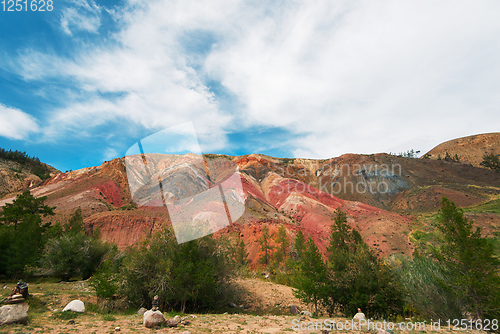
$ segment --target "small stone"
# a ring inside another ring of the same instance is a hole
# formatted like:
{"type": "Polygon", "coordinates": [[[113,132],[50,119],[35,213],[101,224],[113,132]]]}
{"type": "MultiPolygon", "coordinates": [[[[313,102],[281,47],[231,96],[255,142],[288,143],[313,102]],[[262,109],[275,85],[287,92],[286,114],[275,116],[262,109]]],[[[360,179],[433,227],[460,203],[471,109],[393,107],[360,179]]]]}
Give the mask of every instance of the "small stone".
{"type": "Polygon", "coordinates": [[[290,307],[290,311],[292,315],[296,315],[300,313],[300,312],[299,308],[295,305],[291,305],[290,307]]]}
{"type": "Polygon", "coordinates": [[[144,314],[147,310],[146,308],[142,307],[137,311],[137,315],[143,316],[144,314]]]}
{"type": "Polygon", "coordinates": [[[68,321],[68,324],[72,324],[70,325],[75,324],[75,322],[72,318],[71,320],[68,321]]]}
{"type": "Polygon", "coordinates": [[[166,322],[166,326],[171,327],[177,327],[178,323],[178,322],[173,319],[167,319],[166,322]]]}
{"type": "Polygon", "coordinates": [[[308,317],[312,317],[312,314],[308,311],[303,311],[299,313],[301,314],[308,317]]]}
{"type": "Polygon", "coordinates": [[[120,327],[115,327],[115,331],[118,332],[120,331],[120,327]]]}

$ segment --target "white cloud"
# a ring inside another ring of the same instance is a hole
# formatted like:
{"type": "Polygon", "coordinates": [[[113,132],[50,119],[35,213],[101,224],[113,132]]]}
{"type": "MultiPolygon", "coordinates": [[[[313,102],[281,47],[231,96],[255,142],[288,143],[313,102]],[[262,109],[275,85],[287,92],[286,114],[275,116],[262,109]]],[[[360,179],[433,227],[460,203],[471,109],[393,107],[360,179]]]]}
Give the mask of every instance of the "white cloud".
{"type": "Polygon", "coordinates": [[[72,31],[84,31],[92,33],[98,33],[98,30],[101,25],[100,13],[101,9],[94,1],[76,0],[71,1],[74,7],[63,8],[61,19],[61,27],[66,34],[73,35],[72,31]]]}
{"type": "MultiPolygon", "coordinates": [[[[493,1],[477,3],[466,1],[341,1],[250,2],[225,0],[201,1],[130,1],[126,9],[110,11],[120,23],[122,29],[113,35],[113,43],[85,48],[71,61],[33,51],[23,53],[19,60],[24,78],[41,80],[48,76],[70,78],[80,92],[79,96],[69,98],[65,106],[52,111],[51,121],[42,129],[47,136],[56,137],[69,130],[84,135],[94,127],[114,119],[121,118],[156,131],[193,120],[199,137],[205,144],[204,151],[224,147],[226,129],[239,127],[235,120],[257,119],[256,123],[283,127],[302,138],[291,142],[296,146],[295,154],[306,157],[328,157],[348,152],[371,153],[385,150],[400,151],[412,148],[424,150],[441,141],[478,132],[498,131],[499,117],[500,37],[500,3],[493,1]],[[222,110],[220,96],[215,96],[204,83],[212,80],[219,81],[237,100],[242,110],[222,110]],[[214,43],[201,51],[188,42],[191,35],[212,36],[214,43]],[[113,98],[103,98],[103,94],[115,94],[113,98]],[[246,113],[252,117],[240,117],[239,113],[246,113]]],[[[97,32],[100,26],[100,6],[81,1],[74,11],[65,11],[66,28],[97,32]]]]}
{"type": "Polygon", "coordinates": [[[103,159],[106,161],[112,160],[113,159],[119,157],[119,155],[118,151],[114,148],[109,147],[107,148],[106,148],[103,154],[103,159]]]}
{"type": "Polygon", "coordinates": [[[18,109],[11,108],[4,105],[0,104],[0,136],[2,136],[11,139],[18,139],[16,140],[26,139],[29,134],[33,132],[37,132],[39,129],[35,119],[28,114],[18,109]]]}
{"type": "Polygon", "coordinates": [[[500,117],[496,109],[500,100],[499,91],[500,27],[497,18],[500,13],[500,4],[496,2],[478,3],[449,1],[437,3],[428,1],[348,2],[317,1],[304,2],[264,16],[257,22],[242,21],[238,35],[215,49],[207,58],[206,67],[208,72],[239,97],[249,113],[264,123],[280,126],[284,125],[296,133],[311,133],[297,142],[297,155],[309,157],[326,157],[349,152],[373,152],[404,149],[399,147],[423,137],[433,138],[436,145],[439,141],[474,132],[495,131],[494,125],[488,124],[493,118],[499,124],[500,117]],[[478,118],[478,110],[483,117],[478,118]]]}

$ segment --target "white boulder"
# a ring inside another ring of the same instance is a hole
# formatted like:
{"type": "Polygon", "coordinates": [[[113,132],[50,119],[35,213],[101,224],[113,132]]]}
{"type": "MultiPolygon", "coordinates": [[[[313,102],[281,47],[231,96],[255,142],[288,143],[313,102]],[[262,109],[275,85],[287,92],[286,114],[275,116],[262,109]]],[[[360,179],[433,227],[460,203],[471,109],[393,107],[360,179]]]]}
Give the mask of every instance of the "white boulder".
{"type": "Polygon", "coordinates": [[[25,324],[28,320],[28,312],[29,306],[25,302],[21,304],[17,304],[7,305],[0,307],[0,325],[7,324],[16,323],[20,323],[25,324]]]}
{"type": "Polygon", "coordinates": [[[74,300],[72,301],[66,305],[62,311],[63,312],[67,311],[71,311],[81,313],[85,312],[85,307],[83,302],[79,300],[74,300]]]}
{"type": "Polygon", "coordinates": [[[362,310],[358,308],[358,314],[357,312],[353,318],[353,320],[358,320],[358,321],[362,320],[366,320],[365,314],[360,311],[362,310]]]}
{"type": "Polygon", "coordinates": [[[166,320],[163,314],[158,310],[156,311],[149,310],[144,313],[143,318],[143,325],[147,328],[152,328],[158,326],[159,326],[165,322],[166,320]]]}

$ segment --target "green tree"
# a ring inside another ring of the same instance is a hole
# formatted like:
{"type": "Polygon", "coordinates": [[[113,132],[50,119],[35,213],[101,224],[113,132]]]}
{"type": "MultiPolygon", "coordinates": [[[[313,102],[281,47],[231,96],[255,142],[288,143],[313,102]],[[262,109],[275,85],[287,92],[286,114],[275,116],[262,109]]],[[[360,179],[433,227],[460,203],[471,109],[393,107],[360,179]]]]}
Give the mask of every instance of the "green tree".
{"type": "Polygon", "coordinates": [[[125,256],[117,249],[116,245],[113,245],[112,249],[106,254],[100,266],[89,282],[89,284],[94,290],[97,296],[106,299],[112,299],[118,292],[120,286],[119,273],[120,267],[125,256]]]}
{"type": "Polygon", "coordinates": [[[75,234],[80,232],[84,232],[84,227],[83,220],[82,211],[80,207],[78,207],[69,219],[65,226],[65,232],[75,234]]]}
{"type": "Polygon", "coordinates": [[[220,287],[230,275],[229,267],[226,262],[227,258],[225,251],[218,248],[217,241],[208,236],[177,245],[174,233],[170,228],[163,231],[154,233],[143,242],[135,247],[129,249],[123,263],[120,279],[123,283],[120,290],[132,305],[150,307],[153,296],[158,295],[160,308],[164,310],[169,309],[175,309],[183,312],[187,310],[205,310],[213,307],[219,302],[218,293],[220,287]]]}
{"type": "Polygon", "coordinates": [[[273,236],[273,234],[270,234],[267,225],[264,225],[262,229],[262,234],[258,241],[260,245],[260,252],[261,254],[259,259],[260,263],[265,265],[266,266],[266,268],[269,263],[271,258],[271,254],[274,249],[274,247],[271,243],[271,239],[273,236]]]}
{"type": "Polygon", "coordinates": [[[235,256],[234,258],[236,263],[240,266],[245,266],[248,262],[248,256],[249,254],[247,250],[246,251],[246,246],[242,238],[237,244],[234,252],[235,256]]]}
{"type": "Polygon", "coordinates": [[[48,240],[44,250],[41,262],[42,266],[49,272],[65,281],[77,276],[81,276],[84,280],[88,278],[96,271],[105,255],[113,248],[113,245],[103,241],[96,237],[87,236],[83,231],[81,212],[79,207],[70,218],[65,226],[65,232],[54,237],[48,240]]]}
{"type": "Polygon", "coordinates": [[[305,247],[305,237],[301,230],[299,230],[296,234],[294,238],[294,246],[293,244],[294,252],[295,256],[297,260],[301,260],[302,259],[302,255],[304,251],[305,247]]]}
{"type": "Polygon", "coordinates": [[[494,155],[496,154],[491,153],[483,156],[483,160],[481,163],[481,165],[487,168],[500,172],[500,154],[494,155]]]}
{"type": "Polygon", "coordinates": [[[28,274],[28,267],[35,267],[48,237],[46,233],[49,229],[50,223],[42,224],[40,215],[54,215],[53,208],[44,204],[45,197],[35,198],[28,191],[21,193],[12,203],[6,204],[0,214],[0,251],[0,275],[17,276],[23,274],[28,274]]]}
{"type": "Polygon", "coordinates": [[[331,315],[339,310],[349,316],[354,315],[359,307],[366,311],[369,315],[378,316],[401,313],[403,305],[403,293],[391,268],[376,257],[366,244],[357,230],[350,228],[347,224],[347,215],[338,208],[332,229],[330,244],[328,248],[329,258],[328,264],[329,274],[329,296],[323,301],[331,315]]]}
{"type": "Polygon", "coordinates": [[[434,250],[434,255],[451,273],[443,283],[456,292],[457,296],[467,305],[468,311],[472,312],[478,319],[492,318],[500,318],[500,277],[498,273],[499,265],[499,260],[495,258],[493,244],[481,235],[481,227],[474,227],[474,222],[469,220],[463,215],[463,211],[447,198],[443,197],[437,221],[437,227],[443,234],[443,244],[434,250]]]}
{"type": "Polygon", "coordinates": [[[7,225],[12,224],[17,228],[17,224],[21,221],[26,217],[36,215],[41,216],[54,215],[54,207],[50,207],[44,204],[46,197],[42,197],[36,198],[32,196],[29,190],[27,190],[21,194],[11,203],[6,203],[0,215],[0,221],[7,225]]]}
{"type": "Polygon", "coordinates": [[[305,303],[310,303],[314,304],[316,315],[318,312],[318,305],[327,295],[328,288],[327,269],[321,253],[315,244],[313,239],[309,238],[305,245],[305,249],[303,253],[303,258],[300,265],[300,273],[296,279],[295,286],[298,289],[294,291],[295,296],[305,303]]]}
{"type": "Polygon", "coordinates": [[[287,255],[289,250],[290,242],[288,237],[287,232],[284,226],[282,225],[281,224],[278,230],[276,241],[277,245],[277,248],[275,254],[274,253],[275,260],[278,265],[281,264],[285,265],[287,259],[287,255]]]}

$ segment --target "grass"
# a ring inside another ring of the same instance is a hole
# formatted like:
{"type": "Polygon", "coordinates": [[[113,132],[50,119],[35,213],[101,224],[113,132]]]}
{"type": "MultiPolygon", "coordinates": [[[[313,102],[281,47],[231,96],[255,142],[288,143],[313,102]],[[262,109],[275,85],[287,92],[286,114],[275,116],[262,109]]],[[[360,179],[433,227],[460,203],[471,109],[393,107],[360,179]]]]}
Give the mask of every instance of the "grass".
{"type": "Polygon", "coordinates": [[[487,202],[472,206],[465,208],[464,207],[464,212],[477,213],[491,213],[500,214],[500,196],[497,196],[497,197],[487,202]]]}

